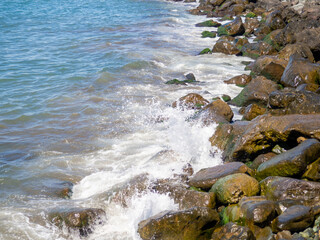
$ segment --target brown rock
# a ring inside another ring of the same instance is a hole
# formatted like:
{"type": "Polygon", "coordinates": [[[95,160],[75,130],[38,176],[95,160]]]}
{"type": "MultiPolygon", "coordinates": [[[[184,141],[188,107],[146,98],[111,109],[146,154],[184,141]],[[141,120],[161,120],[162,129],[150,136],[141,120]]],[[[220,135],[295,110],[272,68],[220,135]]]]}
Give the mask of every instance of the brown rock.
{"type": "Polygon", "coordinates": [[[232,22],[222,26],[227,30],[228,35],[233,36],[237,36],[241,35],[245,33],[245,30],[241,17],[236,17],[232,22]]]}
{"type": "Polygon", "coordinates": [[[307,170],[306,171],[303,175],[302,178],[305,178],[312,181],[320,181],[320,158],[314,162],[307,166],[307,170]]]}
{"type": "Polygon", "coordinates": [[[296,55],[302,58],[308,59],[310,62],[314,62],[314,58],[312,53],[309,47],[306,45],[302,43],[298,43],[296,44],[289,44],[284,47],[279,53],[278,57],[287,61],[289,61],[291,56],[295,54],[296,55]]]}
{"type": "Polygon", "coordinates": [[[252,34],[256,28],[258,28],[260,24],[258,19],[256,18],[248,18],[248,16],[245,20],[244,27],[245,29],[245,33],[248,34],[252,34]]]}
{"type": "Polygon", "coordinates": [[[211,239],[214,240],[220,239],[223,240],[231,240],[235,239],[242,240],[255,240],[255,238],[252,232],[248,227],[240,226],[235,223],[231,222],[230,222],[225,225],[224,226],[217,229],[214,232],[211,239]]]}
{"type": "Polygon", "coordinates": [[[239,86],[246,86],[252,79],[252,77],[251,76],[246,74],[241,74],[243,75],[236,76],[228,80],[223,81],[228,84],[235,84],[239,86]]]}
{"type": "Polygon", "coordinates": [[[219,214],[215,210],[208,208],[195,207],[190,209],[181,211],[168,211],[162,212],[146,220],[140,222],[138,226],[138,232],[141,238],[146,240],[155,239],[169,240],[174,239],[182,239],[195,240],[200,239],[200,237],[205,231],[210,229],[214,227],[219,221],[219,214]]]}
{"type": "Polygon", "coordinates": [[[256,157],[250,167],[253,169],[257,169],[259,166],[261,164],[265,162],[270,160],[272,158],[276,156],[278,154],[272,153],[274,152],[269,152],[269,153],[258,155],[260,156],[256,157]]]}
{"type": "Polygon", "coordinates": [[[173,108],[180,107],[178,108],[185,109],[200,109],[202,108],[209,103],[209,101],[205,99],[200,95],[195,93],[191,93],[187,95],[180,98],[179,99],[179,100],[174,102],[172,105],[173,108]]]}
{"type": "Polygon", "coordinates": [[[282,15],[280,10],[276,10],[269,14],[266,19],[266,24],[272,31],[275,30],[284,28],[286,25],[283,19],[282,20],[282,15]]]}
{"type": "Polygon", "coordinates": [[[212,52],[217,53],[222,53],[230,55],[236,55],[240,53],[240,51],[235,45],[233,41],[234,41],[234,38],[230,36],[223,36],[217,41],[212,50],[212,52]]]}
{"type": "Polygon", "coordinates": [[[189,182],[190,186],[192,186],[204,189],[210,189],[215,182],[219,179],[228,175],[236,173],[248,173],[252,171],[244,164],[239,162],[231,162],[233,163],[228,163],[221,165],[209,168],[202,169],[198,172],[191,178],[189,182]]]}
{"type": "Polygon", "coordinates": [[[256,104],[252,104],[248,105],[245,109],[244,116],[243,114],[243,119],[246,120],[250,121],[256,117],[260,115],[262,115],[266,112],[266,108],[261,107],[256,104]]]}

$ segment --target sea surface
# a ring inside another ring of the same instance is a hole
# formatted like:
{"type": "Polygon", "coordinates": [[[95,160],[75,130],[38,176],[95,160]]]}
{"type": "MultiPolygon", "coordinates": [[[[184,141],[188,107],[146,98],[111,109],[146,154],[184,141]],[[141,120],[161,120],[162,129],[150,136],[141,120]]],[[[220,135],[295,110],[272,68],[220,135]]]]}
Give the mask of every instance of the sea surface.
{"type": "Polygon", "coordinates": [[[219,152],[212,148],[208,140],[214,133],[216,125],[204,126],[201,122],[190,121],[194,111],[182,111],[171,107],[172,102],[191,92],[199,93],[209,100],[227,94],[234,98],[241,89],[235,86],[226,85],[222,81],[245,72],[241,61],[249,59],[221,54],[197,55],[201,50],[214,45],[215,39],[201,38],[201,31],[214,29],[195,27],[195,23],[207,20],[204,16],[192,16],[186,11],[198,5],[194,3],[178,3],[159,0],[0,0],[0,240],[33,239],[38,240],[80,239],[79,233],[57,228],[48,221],[48,214],[58,209],[87,208],[91,207],[105,209],[106,218],[103,224],[95,226],[93,233],[81,239],[140,239],[137,233],[137,226],[140,221],[164,210],[178,209],[168,196],[149,192],[133,194],[126,199],[126,207],[111,198],[125,183],[138,176],[146,176],[149,181],[171,177],[182,172],[186,164],[191,164],[195,171],[221,163],[219,152]],[[191,71],[199,82],[187,85],[168,85],[164,83],[174,78],[182,79],[191,71]],[[62,199],[58,193],[68,186],[73,192],[71,199],[62,199]]]}

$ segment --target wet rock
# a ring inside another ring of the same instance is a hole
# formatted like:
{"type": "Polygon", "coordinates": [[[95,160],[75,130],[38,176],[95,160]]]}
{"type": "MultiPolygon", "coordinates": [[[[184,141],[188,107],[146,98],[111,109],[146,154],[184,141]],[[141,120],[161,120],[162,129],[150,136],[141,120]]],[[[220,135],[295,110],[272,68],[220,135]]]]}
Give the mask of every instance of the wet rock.
{"type": "Polygon", "coordinates": [[[286,231],[282,231],[276,234],[275,235],[273,239],[276,240],[293,240],[290,231],[284,230],[286,231]]]}
{"type": "Polygon", "coordinates": [[[283,19],[282,20],[282,15],[280,10],[276,10],[269,14],[266,19],[266,24],[272,31],[275,30],[284,28],[286,25],[283,19]]]}
{"type": "Polygon", "coordinates": [[[289,62],[281,78],[281,84],[288,87],[296,87],[302,84],[318,84],[320,79],[320,74],[319,76],[320,69],[320,65],[311,63],[307,60],[293,55],[290,58],[289,62]]]}
{"type": "Polygon", "coordinates": [[[197,119],[201,119],[202,122],[206,125],[208,125],[212,123],[224,123],[229,122],[231,121],[233,117],[233,113],[229,105],[223,101],[219,99],[218,99],[205,106],[198,114],[195,118],[197,119]]]}
{"type": "Polygon", "coordinates": [[[211,54],[212,53],[211,49],[207,48],[203,49],[199,54],[200,55],[207,54],[211,54]]]}
{"type": "Polygon", "coordinates": [[[214,240],[218,239],[225,240],[230,240],[234,239],[241,240],[255,240],[255,238],[251,230],[247,227],[237,225],[236,223],[230,222],[231,223],[227,223],[226,225],[215,230],[213,234],[211,239],[214,240]]]}
{"type": "Polygon", "coordinates": [[[208,20],[203,22],[202,22],[195,25],[197,27],[218,27],[222,25],[218,22],[212,20],[208,20]]]}
{"type": "Polygon", "coordinates": [[[237,173],[235,174],[229,175],[219,179],[212,187],[210,191],[215,193],[218,201],[224,204],[229,204],[236,203],[242,198],[246,196],[253,196],[259,193],[259,184],[257,180],[243,173],[237,173]]]}
{"type": "MultiPolygon", "coordinates": [[[[268,152],[276,145],[280,143],[293,147],[297,145],[296,139],[300,136],[304,136],[308,138],[313,138],[320,139],[320,118],[319,120],[320,115],[316,114],[303,115],[295,114],[290,115],[278,116],[263,115],[256,118],[250,122],[244,130],[243,134],[237,138],[236,142],[231,146],[219,145],[229,150],[225,160],[229,161],[233,159],[239,160],[253,159],[258,155],[264,152],[268,152]]],[[[215,138],[211,138],[211,143],[215,146],[215,138]]]]}
{"type": "Polygon", "coordinates": [[[274,237],[273,236],[272,229],[270,227],[266,227],[261,229],[259,228],[254,228],[254,234],[256,238],[256,240],[276,240],[272,238],[274,237]]]}
{"type": "Polygon", "coordinates": [[[146,240],[155,239],[169,240],[174,239],[185,239],[194,240],[201,239],[205,233],[205,232],[214,227],[219,221],[219,214],[215,210],[208,208],[199,207],[195,207],[190,209],[181,211],[168,211],[162,212],[146,220],[140,222],[138,226],[138,232],[141,238],[146,240]]]}
{"type": "Polygon", "coordinates": [[[152,184],[151,190],[161,194],[166,194],[173,199],[176,204],[179,204],[179,209],[188,209],[194,207],[202,207],[215,208],[215,194],[213,193],[203,192],[194,190],[190,190],[184,185],[180,183],[164,179],[165,180],[159,180],[152,184]]]}
{"type": "Polygon", "coordinates": [[[292,89],[285,89],[281,91],[275,91],[269,94],[269,112],[274,115],[293,114],[309,114],[320,113],[320,95],[309,91],[299,91],[292,89]]]}
{"type": "Polygon", "coordinates": [[[94,227],[94,225],[103,223],[105,219],[105,214],[104,210],[100,209],[93,208],[89,208],[87,209],[77,209],[63,210],[55,211],[49,214],[49,218],[52,223],[60,227],[64,226],[64,224],[67,228],[72,229],[79,230],[80,235],[82,236],[86,236],[91,233],[94,227]]]}
{"type": "Polygon", "coordinates": [[[257,169],[261,164],[268,161],[272,158],[276,156],[278,154],[272,153],[274,152],[270,152],[268,153],[259,155],[259,156],[255,158],[250,167],[253,169],[257,169]]]}
{"type": "Polygon", "coordinates": [[[320,157],[320,141],[313,139],[308,139],[296,147],[276,156],[268,161],[261,164],[258,168],[256,174],[257,179],[261,180],[268,176],[299,177],[303,174],[308,164],[312,163],[314,161],[320,157]]]}
{"type": "Polygon", "coordinates": [[[243,56],[246,56],[255,59],[259,58],[260,56],[267,55],[275,55],[277,52],[271,45],[265,42],[260,42],[256,43],[248,43],[244,45],[241,49],[243,56]]]}
{"type": "Polygon", "coordinates": [[[72,189],[67,187],[68,188],[65,188],[58,192],[57,195],[62,198],[69,199],[71,197],[72,193],[72,189]]]}
{"type": "Polygon", "coordinates": [[[245,30],[241,17],[236,17],[235,20],[234,20],[230,23],[223,25],[218,28],[218,34],[219,36],[226,35],[233,36],[237,36],[241,35],[245,33],[245,30]]]}
{"type": "Polygon", "coordinates": [[[304,178],[313,181],[320,181],[320,158],[314,162],[307,166],[307,170],[306,171],[303,175],[302,178],[304,178]]]}
{"type": "Polygon", "coordinates": [[[237,84],[235,85],[240,86],[242,87],[247,85],[252,79],[252,77],[251,76],[246,74],[241,74],[243,75],[236,76],[228,80],[223,81],[228,84],[237,84]]]}
{"type": "Polygon", "coordinates": [[[223,36],[217,41],[212,50],[213,53],[222,53],[230,55],[236,55],[240,53],[240,50],[235,46],[234,42],[234,38],[230,36],[223,36]]]}
{"type": "Polygon", "coordinates": [[[196,81],[195,75],[192,73],[188,73],[188,75],[187,73],[185,77],[186,79],[187,80],[192,81],[196,81]]]}
{"type": "Polygon", "coordinates": [[[267,78],[276,82],[280,82],[282,76],[285,69],[287,65],[287,61],[270,56],[263,56],[259,58],[258,58],[254,64],[253,63],[252,71],[257,75],[261,75],[267,78]]]}
{"type": "Polygon", "coordinates": [[[262,76],[259,76],[251,81],[235,98],[231,100],[230,104],[232,105],[239,106],[247,106],[253,103],[254,103],[261,106],[265,106],[268,102],[269,94],[274,91],[278,89],[279,87],[276,83],[270,80],[269,80],[262,76]]]}
{"type": "Polygon", "coordinates": [[[299,43],[295,44],[289,44],[284,47],[279,53],[278,57],[287,61],[289,61],[291,56],[294,55],[301,57],[299,58],[304,58],[309,60],[310,62],[314,62],[314,58],[312,53],[309,47],[306,45],[302,43],[299,43]]]}
{"type": "Polygon", "coordinates": [[[231,98],[229,95],[223,94],[221,98],[222,98],[223,101],[228,102],[232,99],[231,98]]]}
{"type": "Polygon", "coordinates": [[[272,46],[275,50],[280,51],[283,49],[283,46],[279,44],[278,39],[278,37],[281,32],[281,30],[280,29],[276,30],[275,30],[264,36],[265,35],[263,35],[257,38],[263,39],[262,40],[272,46]]]}
{"type": "Polygon", "coordinates": [[[249,227],[253,224],[264,227],[269,224],[276,216],[276,206],[275,202],[268,200],[267,201],[264,197],[257,196],[253,197],[243,197],[239,203],[240,208],[241,216],[249,227]]]}
{"type": "Polygon", "coordinates": [[[195,93],[191,93],[187,95],[180,98],[179,99],[179,100],[174,102],[172,105],[173,109],[177,107],[181,109],[200,109],[202,108],[209,103],[209,101],[205,99],[200,95],[195,93]]]}
{"type": "Polygon", "coordinates": [[[272,228],[274,232],[276,232],[284,230],[288,230],[292,232],[300,231],[303,230],[308,227],[313,223],[314,218],[312,210],[310,207],[299,205],[294,206],[290,207],[285,211],[272,222],[272,228]]]}
{"type": "Polygon", "coordinates": [[[243,119],[246,120],[250,121],[256,117],[260,115],[262,115],[266,112],[266,108],[261,107],[256,104],[252,104],[248,105],[245,109],[244,116],[243,114],[243,119]]]}
{"type": "Polygon", "coordinates": [[[293,199],[294,200],[299,200],[303,201],[306,206],[311,206],[319,203],[320,197],[319,193],[320,191],[320,182],[315,182],[300,180],[292,178],[273,176],[267,178],[260,182],[261,190],[261,195],[267,196],[267,199],[276,201],[293,199]]]}
{"type": "Polygon", "coordinates": [[[256,18],[254,18],[246,17],[244,25],[245,30],[245,34],[251,34],[253,33],[255,29],[259,27],[259,20],[256,18]]]}
{"type": "Polygon", "coordinates": [[[192,186],[208,190],[209,189],[211,188],[213,184],[217,182],[220,178],[236,173],[248,173],[252,171],[244,164],[239,162],[231,162],[233,163],[228,163],[221,165],[209,168],[202,169],[198,172],[191,178],[189,182],[190,186],[192,186]]]}
{"type": "Polygon", "coordinates": [[[261,23],[260,22],[260,26],[256,29],[255,28],[254,35],[258,38],[256,39],[261,40],[263,39],[271,32],[273,31],[265,24],[261,23]]]}
{"type": "Polygon", "coordinates": [[[203,35],[200,37],[205,38],[215,38],[216,37],[216,33],[211,31],[204,31],[200,34],[203,35]]]}
{"type": "Polygon", "coordinates": [[[319,89],[319,85],[318,84],[314,84],[310,83],[311,84],[303,84],[299,85],[296,89],[298,91],[303,91],[301,92],[308,91],[319,93],[316,91],[319,89]]]}

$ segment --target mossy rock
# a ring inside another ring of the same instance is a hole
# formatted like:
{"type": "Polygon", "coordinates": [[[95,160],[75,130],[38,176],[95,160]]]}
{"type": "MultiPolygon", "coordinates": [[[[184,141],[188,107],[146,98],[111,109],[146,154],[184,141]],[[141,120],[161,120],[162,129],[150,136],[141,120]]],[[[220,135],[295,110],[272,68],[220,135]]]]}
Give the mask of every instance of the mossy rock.
{"type": "Polygon", "coordinates": [[[191,79],[183,80],[182,81],[177,79],[172,79],[174,80],[170,80],[165,83],[165,84],[169,84],[182,85],[186,85],[186,83],[192,83],[197,81],[191,79]]]}
{"type": "Polygon", "coordinates": [[[217,27],[221,26],[221,24],[212,20],[209,20],[196,24],[196,27],[217,27]]]}
{"type": "Polygon", "coordinates": [[[231,16],[225,15],[227,16],[225,16],[220,19],[222,21],[233,20],[235,19],[231,16]]]}
{"type": "Polygon", "coordinates": [[[202,34],[202,38],[215,38],[216,37],[216,33],[215,32],[207,31],[203,31],[202,34]]]}
{"type": "Polygon", "coordinates": [[[232,98],[228,95],[224,95],[226,94],[222,95],[222,100],[226,102],[230,101],[231,99],[232,98]]]}
{"type": "Polygon", "coordinates": [[[228,35],[227,29],[225,27],[221,26],[220,26],[217,31],[218,36],[221,36],[228,35]]]}
{"type": "Polygon", "coordinates": [[[251,12],[250,12],[246,14],[245,17],[252,18],[258,17],[257,16],[255,13],[251,12]]]}
{"type": "Polygon", "coordinates": [[[199,55],[210,54],[212,53],[211,49],[207,48],[203,49],[199,54],[199,55]]]}

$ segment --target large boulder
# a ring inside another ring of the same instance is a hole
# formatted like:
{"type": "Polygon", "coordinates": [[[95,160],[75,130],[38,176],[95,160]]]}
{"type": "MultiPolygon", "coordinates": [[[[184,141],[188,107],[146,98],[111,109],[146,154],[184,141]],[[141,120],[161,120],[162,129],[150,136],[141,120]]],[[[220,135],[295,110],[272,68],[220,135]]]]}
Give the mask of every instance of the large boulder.
{"type": "Polygon", "coordinates": [[[105,220],[105,211],[101,209],[91,208],[86,209],[76,209],[60,210],[54,211],[49,214],[49,218],[52,223],[60,227],[66,226],[69,229],[78,230],[81,236],[86,236],[92,232],[94,228],[94,225],[98,224],[102,224],[105,220]]]}
{"type": "Polygon", "coordinates": [[[241,17],[236,17],[233,21],[227,24],[223,25],[218,28],[218,33],[220,36],[223,35],[236,36],[241,35],[245,33],[245,30],[241,17]]]}
{"type": "Polygon", "coordinates": [[[219,99],[218,99],[205,106],[195,117],[196,119],[200,119],[205,125],[208,125],[212,123],[227,123],[231,121],[233,117],[233,113],[229,105],[225,102],[219,99]]]}
{"type": "Polygon", "coordinates": [[[231,222],[230,222],[225,225],[221,227],[216,229],[213,234],[211,238],[213,240],[221,239],[222,240],[231,240],[235,239],[240,240],[255,240],[255,238],[252,232],[249,228],[244,226],[240,226],[235,223],[231,222]]]}
{"type": "Polygon", "coordinates": [[[180,98],[179,99],[179,100],[174,102],[172,105],[173,109],[177,107],[181,109],[200,109],[202,108],[210,102],[204,98],[200,95],[195,93],[191,93],[187,95],[180,98]]]}
{"type": "Polygon", "coordinates": [[[141,221],[138,226],[138,232],[141,238],[145,240],[156,239],[168,240],[175,239],[193,240],[202,239],[208,230],[216,226],[219,221],[219,214],[214,210],[209,208],[199,207],[195,207],[190,209],[181,211],[168,211],[162,212],[148,219],[141,221]]]}
{"type": "Polygon", "coordinates": [[[269,113],[274,115],[295,114],[309,114],[320,113],[320,95],[309,91],[300,91],[292,89],[283,89],[285,90],[271,92],[269,96],[269,100],[268,104],[269,108],[269,113]]]}
{"type": "Polygon", "coordinates": [[[310,226],[313,223],[314,217],[311,207],[300,205],[296,205],[291,207],[290,207],[279,216],[272,222],[272,228],[274,232],[282,231],[284,230],[288,230],[292,232],[295,232],[303,230],[310,226]]]}
{"type": "Polygon", "coordinates": [[[192,186],[204,189],[210,189],[214,183],[218,181],[220,178],[236,173],[247,173],[251,172],[249,168],[244,164],[239,162],[231,162],[233,163],[228,163],[221,165],[209,168],[202,169],[198,172],[190,179],[189,184],[191,186],[192,186]]]}
{"type": "Polygon", "coordinates": [[[229,84],[237,84],[235,85],[240,86],[242,87],[247,85],[252,79],[252,77],[251,76],[246,74],[241,74],[243,75],[239,75],[232,78],[228,80],[225,80],[224,83],[229,84]]]}
{"type": "Polygon", "coordinates": [[[268,176],[299,177],[303,174],[308,164],[313,162],[320,157],[320,141],[313,139],[306,140],[296,147],[276,156],[268,161],[261,164],[258,168],[256,173],[256,177],[261,180],[268,176]]]}
{"type": "Polygon", "coordinates": [[[288,87],[296,87],[302,84],[319,84],[320,76],[320,64],[314,64],[303,58],[301,58],[293,54],[290,58],[289,62],[281,78],[281,84],[288,87]]]}
{"type": "Polygon", "coordinates": [[[223,156],[226,161],[231,161],[235,160],[240,161],[251,160],[263,153],[270,152],[272,148],[278,144],[282,144],[293,147],[297,145],[297,137],[304,136],[308,138],[313,138],[320,139],[320,114],[313,114],[305,115],[294,114],[290,115],[278,116],[265,115],[259,116],[250,122],[245,122],[239,125],[237,129],[237,124],[218,127],[215,134],[210,139],[211,144],[223,150],[227,150],[223,156]],[[221,136],[223,140],[219,139],[221,136]]]}
{"type": "Polygon", "coordinates": [[[235,174],[229,175],[219,179],[212,187],[209,191],[215,193],[219,202],[223,204],[230,204],[239,202],[240,199],[246,196],[253,196],[259,193],[259,184],[257,180],[243,173],[237,173],[235,174]]]}
{"type": "Polygon", "coordinates": [[[291,199],[294,200],[299,200],[303,201],[304,205],[310,206],[319,204],[320,196],[319,194],[320,190],[320,182],[314,182],[285,177],[271,176],[260,182],[261,190],[261,195],[267,196],[267,199],[276,201],[287,200],[291,199]]]}
{"type": "Polygon", "coordinates": [[[195,206],[199,207],[203,207],[214,208],[215,206],[215,194],[211,192],[211,193],[192,190],[187,189],[187,186],[184,186],[183,184],[172,181],[166,180],[158,180],[152,184],[151,189],[156,192],[162,194],[166,194],[173,199],[175,203],[179,205],[179,209],[188,209],[195,206]]]}
{"type": "Polygon", "coordinates": [[[229,36],[223,36],[217,41],[212,50],[213,53],[223,53],[229,55],[236,55],[240,53],[240,50],[235,46],[234,41],[235,40],[233,37],[229,36]]]}
{"type": "Polygon", "coordinates": [[[289,44],[284,47],[279,53],[278,57],[287,61],[289,61],[291,56],[295,54],[295,55],[301,57],[299,58],[304,58],[309,60],[310,62],[314,62],[314,57],[309,47],[305,44],[301,43],[296,43],[298,44],[289,44]]]}
{"type": "Polygon", "coordinates": [[[257,104],[261,106],[266,106],[268,102],[268,98],[270,93],[274,91],[279,89],[279,86],[274,82],[265,78],[266,77],[260,76],[254,79],[241,91],[239,95],[232,99],[230,103],[231,105],[240,106],[247,106],[253,103],[257,104]]]}

